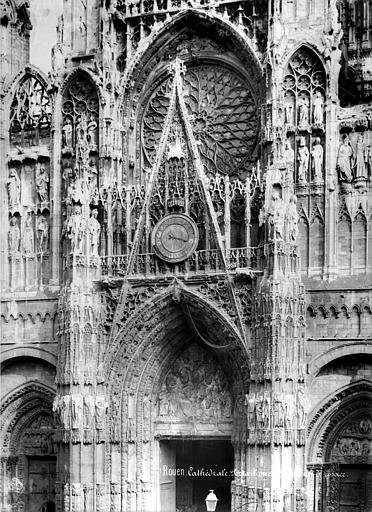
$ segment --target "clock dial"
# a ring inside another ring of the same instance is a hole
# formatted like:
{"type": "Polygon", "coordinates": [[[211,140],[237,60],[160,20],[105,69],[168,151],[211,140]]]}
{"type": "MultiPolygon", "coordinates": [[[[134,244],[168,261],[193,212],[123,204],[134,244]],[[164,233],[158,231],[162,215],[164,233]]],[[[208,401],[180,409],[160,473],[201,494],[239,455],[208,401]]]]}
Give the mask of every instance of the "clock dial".
{"type": "Polygon", "coordinates": [[[176,263],[184,260],[189,257],[196,248],[198,243],[198,231],[197,227],[191,218],[184,214],[169,214],[158,222],[153,231],[152,236],[152,243],[155,253],[162,259],[168,262],[176,263]]]}

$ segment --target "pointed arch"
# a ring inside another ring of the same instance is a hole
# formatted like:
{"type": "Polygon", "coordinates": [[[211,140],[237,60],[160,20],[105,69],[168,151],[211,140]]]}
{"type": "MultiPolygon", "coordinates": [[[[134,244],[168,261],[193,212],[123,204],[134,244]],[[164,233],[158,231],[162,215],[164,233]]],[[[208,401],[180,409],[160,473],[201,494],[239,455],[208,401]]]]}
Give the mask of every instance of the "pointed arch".
{"type": "MultiPolygon", "coordinates": [[[[159,62],[161,59],[159,54],[162,54],[176,34],[182,34],[186,28],[192,26],[197,28],[199,33],[204,37],[205,31],[205,27],[213,27],[211,35],[218,34],[218,27],[222,33],[231,35],[226,39],[234,53],[243,52],[240,56],[246,61],[247,69],[251,68],[255,78],[251,84],[258,94],[260,87],[261,79],[263,75],[263,69],[257,54],[251,45],[249,40],[236,30],[235,25],[228,21],[214,16],[205,11],[201,12],[196,9],[191,8],[186,10],[181,11],[164,23],[158,31],[153,31],[143,44],[142,43],[131,63],[128,67],[122,83],[122,94],[121,103],[123,106],[123,116],[129,115],[130,102],[129,104],[128,92],[134,88],[133,85],[135,82],[137,91],[142,89],[146,76],[151,76],[151,81],[155,81],[154,72],[154,67],[155,61],[159,62]],[[153,71],[146,70],[149,66],[153,71]]],[[[162,69],[164,72],[165,68],[163,63],[162,69]]]]}
{"type": "Polygon", "coordinates": [[[345,274],[349,274],[351,266],[352,236],[352,225],[351,220],[349,214],[343,213],[338,222],[337,227],[337,258],[338,266],[340,273],[345,274]]]}
{"type": "Polygon", "coordinates": [[[367,261],[367,223],[365,215],[361,212],[357,212],[353,219],[352,228],[352,245],[353,263],[352,265],[353,273],[364,273],[366,269],[367,261]]]}
{"type": "Polygon", "coordinates": [[[42,72],[33,66],[28,66],[16,76],[10,89],[9,104],[9,140],[11,146],[21,146],[19,147],[37,146],[43,143],[49,143],[51,135],[51,131],[53,120],[53,98],[48,92],[47,81],[42,72]]]}

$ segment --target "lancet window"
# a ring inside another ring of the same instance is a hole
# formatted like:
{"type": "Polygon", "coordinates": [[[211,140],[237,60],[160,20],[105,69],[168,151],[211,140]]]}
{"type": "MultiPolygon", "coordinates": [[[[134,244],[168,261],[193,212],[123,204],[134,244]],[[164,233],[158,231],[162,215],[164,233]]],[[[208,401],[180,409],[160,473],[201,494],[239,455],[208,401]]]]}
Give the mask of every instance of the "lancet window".
{"type": "Polygon", "coordinates": [[[286,160],[295,161],[295,178],[298,185],[305,186],[310,182],[317,186],[321,185],[324,181],[325,107],[325,93],[326,83],[324,70],[320,61],[310,49],[302,47],[294,55],[288,64],[283,84],[284,94],[284,118],[287,136],[286,151],[286,160]]]}

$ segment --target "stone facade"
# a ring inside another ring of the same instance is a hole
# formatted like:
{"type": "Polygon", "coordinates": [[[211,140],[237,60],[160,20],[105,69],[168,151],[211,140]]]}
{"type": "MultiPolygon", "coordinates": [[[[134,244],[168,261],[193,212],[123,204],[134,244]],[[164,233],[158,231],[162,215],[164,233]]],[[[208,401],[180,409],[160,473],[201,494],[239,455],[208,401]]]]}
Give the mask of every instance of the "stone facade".
{"type": "Polygon", "coordinates": [[[212,2],[195,0],[73,0],[64,3],[48,76],[32,66],[29,57],[30,5],[25,0],[2,0],[0,21],[1,59],[0,163],[1,343],[2,364],[1,411],[1,511],[56,512],[197,512],[206,506],[196,500],[197,484],[162,476],[161,466],[193,460],[180,449],[182,440],[203,451],[203,462],[215,461],[219,446],[232,447],[227,502],[221,498],[216,510],[239,512],[345,512],[372,509],[372,281],[372,208],[372,9],[368,0],[233,0],[212,2]]]}

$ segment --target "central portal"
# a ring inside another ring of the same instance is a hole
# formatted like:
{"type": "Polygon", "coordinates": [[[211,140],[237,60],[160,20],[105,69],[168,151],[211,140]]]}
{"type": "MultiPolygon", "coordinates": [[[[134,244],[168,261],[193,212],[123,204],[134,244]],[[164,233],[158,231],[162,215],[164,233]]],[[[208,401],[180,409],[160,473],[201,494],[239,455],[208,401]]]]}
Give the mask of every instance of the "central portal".
{"type": "Polygon", "coordinates": [[[204,439],[192,440],[164,440],[160,441],[160,512],[201,512],[205,512],[206,508],[205,501],[209,490],[213,489],[218,499],[217,512],[231,512],[231,493],[230,486],[233,479],[234,457],[233,448],[229,440],[204,439]]]}

